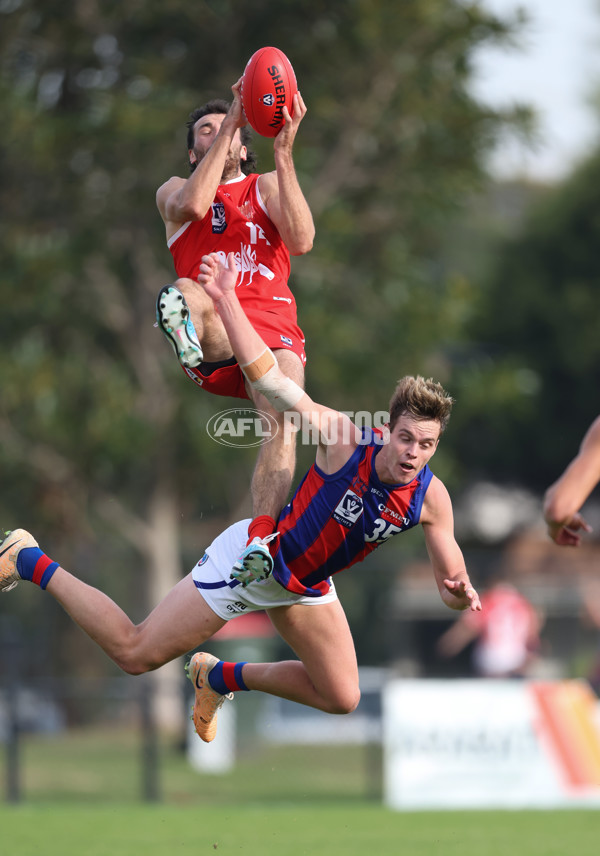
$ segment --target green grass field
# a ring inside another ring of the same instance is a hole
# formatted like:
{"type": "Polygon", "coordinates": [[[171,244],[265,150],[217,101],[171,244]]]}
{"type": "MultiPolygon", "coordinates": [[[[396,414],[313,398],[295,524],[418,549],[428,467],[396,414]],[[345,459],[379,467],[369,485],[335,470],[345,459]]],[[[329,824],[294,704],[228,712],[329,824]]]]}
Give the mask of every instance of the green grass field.
{"type": "Polygon", "coordinates": [[[509,812],[395,813],[371,804],[325,805],[305,803],[299,806],[260,805],[249,799],[243,805],[182,807],[169,805],[145,806],[108,804],[86,807],[81,805],[51,804],[0,809],[0,837],[3,853],[19,856],[160,856],[187,856],[212,853],[260,856],[365,856],[402,853],[408,856],[542,856],[591,856],[599,851],[600,816],[595,812],[509,812]]]}
{"type": "Polygon", "coordinates": [[[16,805],[5,804],[0,807],[0,854],[19,856],[183,856],[213,853],[253,856],[376,856],[381,854],[419,856],[596,856],[600,845],[600,811],[396,813],[385,808],[374,788],[375,758],[361,747],[252,747],[241,756],[233,771],[220,776],[200,774],[191,769],[182,754],[166,741],[161,747],[161,801],[155,804],[140,803],[139,741],[133,732],[80,731],[50,738],[29,736],[23,741],[23,801],[16,805]]]}

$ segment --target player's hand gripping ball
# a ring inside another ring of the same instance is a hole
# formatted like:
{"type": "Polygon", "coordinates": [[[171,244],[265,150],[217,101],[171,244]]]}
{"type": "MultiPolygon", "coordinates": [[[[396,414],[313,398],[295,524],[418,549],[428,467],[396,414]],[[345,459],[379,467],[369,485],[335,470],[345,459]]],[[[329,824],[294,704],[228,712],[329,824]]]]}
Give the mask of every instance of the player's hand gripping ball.
{"type": "Polygon", "coordinates": [[[289,60],[282,51],[274,47],[263,47],[255,52],[248,61],[242,78],[241,91],[242,106],[249,123],[258,134],[267,137],[275,137],[284,124],[283,107],[286,106],[291,115],[293,111],[293,96],[298,91],[295,73],[289,60]]]}

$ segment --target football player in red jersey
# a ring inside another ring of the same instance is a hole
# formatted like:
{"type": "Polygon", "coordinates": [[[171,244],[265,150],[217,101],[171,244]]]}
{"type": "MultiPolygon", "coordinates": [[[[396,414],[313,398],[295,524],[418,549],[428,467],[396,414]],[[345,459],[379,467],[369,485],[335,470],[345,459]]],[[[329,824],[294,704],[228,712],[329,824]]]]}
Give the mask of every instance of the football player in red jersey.
{"type": "MultiPolygon", "coordinates": [[[[173,346],[186,373],[200,386],[213,394],[252,399],[258,409],[280,424],[281,418],[264,397],[250,390],[237,364],[226,333],[212,303],[197,282],[202,255],[217,251],[223,260],[233,251],[239,273],[239,298],[250,321],[274,352],[287,375],[303,386],[305,358],[303,334],[297,323],[296,302],[289,288],[290,255],[301,255],[311,250],[315,232],[312,215],[297,179],[292,155],[293,143],[307,109],[299,93],[294,96],[292,116],[284,107],[285,124],[274,140],[275,171],[261,174],[253,172],[254,157],[249,148],[249,133],[240,100],[240,80],[232,87],[233,99],[231,105],[217,99],[192,112],[188,126],[188,150],[191,174],[187,179],[173,176],[157,192],[157,205],[165,224],[167,240],[179,279],[161,290],[157,303],[157,322],[173,346]]],[[[270,555],[261,542],[273,531],[277,515],[288,498],[295,465],[295,439],[278,429],[270,442],[261,444],[251,487],[254,519],[248,540],[250,552],[262,552],[266,562],[270,555]]]]}
{"type": "Polygon", "coordinates": [[[391,399],[389,423],[381,430],[359,429],[346,415],[316,403],[278,367],[273,354],[250,324],[236,296],[237,268],[232,254],[224,267],[217,254],[204,258],[200,279],[217,306],[236,355],[250,384],[260,388],[276,410],[299,413],[318,429],[319,441],[315,461],[277,521],[278,537],[272,544],[275,565],[272,574],[250,556],[230,569],[247,536],[249,520],[236,523],[217,537],[189,575],[179,582],[143,623],[135,626],[114,602],[52,562],[25,530],[15,530],[0,543],[0,589],[8,590],[21,579],[28,579],[47,589],[81,627],[125,671],[136,675],[156,668],[202,644],[234,617],[253,610],[265,609],[277,631],[299,658],[269,663],[226,663],[205,652],[193,654],[188,673],[196,689],[194,717],[197,732],[204,741],[212,740],[216,731],[216,715],[226,696],[237,691],[258,690],[333,713],[351,713],[360,699],[357,659],[350,629],[330,576],[362,560],[369,552],[411,527],[421,523],[437,587],[443,602],[451,609],[480,611],[480,600],[469,579],[462,553],[454,537],[452,504],[446,488],[428,467],[450,415],[452,400],[437,383],[421,378],[403,377],[391,399]]]}
{"type": "Polygon", "coordinates": [[[600,416],[595,419],[584,436],[578,453],[555,483],[548,488],[544,498],[543,511],[549,535],[559,546],[580,546],[582,532],[590,532],[591,528],[579,511],[591,493],[600,481],[600,416]]]}

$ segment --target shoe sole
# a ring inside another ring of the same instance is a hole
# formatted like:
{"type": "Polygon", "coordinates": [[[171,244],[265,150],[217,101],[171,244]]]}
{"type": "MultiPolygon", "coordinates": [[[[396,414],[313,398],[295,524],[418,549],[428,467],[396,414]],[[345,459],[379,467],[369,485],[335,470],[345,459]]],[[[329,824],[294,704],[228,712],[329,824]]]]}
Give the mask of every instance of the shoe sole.
{"type": "Polygon", "coordinates": [[[266,545],[249,545],[238,560],[245,569],[249,569],[254,573],[263,574],[265,579],[270,575],[273,569],[274,563],[273,559],[266,545]]]}
{"type": "Polygon", "coordinates": [[[203,359],[202,349],[190,339],[187,329],[189,318],[189,309],[181,292],[173,286],[165,286],[159,293],[157,301],[157,320],[161,329],[172,345],[177,355],[179,361],[184,368],[195,368],[200,365],[203,359]]]}
{"type": "MultiPolygon", "coordinates": [[[[217,657],[206,654],[195,654],[185,667],[187,675],[194,687],[195,692],[201,692],[208,684],[207,680],[208,674],[215,664],[219,662],[217,657]],[[204,669],[202,686],[198,686],[198,677],[204,669]]],[[[205,742],[211,742],[216,735],[217,727],[217,712],[208,724],[200,715],[200,709],[196,710],[197,705],[195,700],[192,710],[192,717],[197,735],[205,742]]]]}

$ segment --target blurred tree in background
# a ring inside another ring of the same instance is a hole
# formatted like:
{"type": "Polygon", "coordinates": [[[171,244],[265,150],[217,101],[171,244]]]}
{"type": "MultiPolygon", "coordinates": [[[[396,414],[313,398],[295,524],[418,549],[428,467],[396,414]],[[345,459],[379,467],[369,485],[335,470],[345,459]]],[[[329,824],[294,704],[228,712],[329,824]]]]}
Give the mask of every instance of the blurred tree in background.
{"type": "MultiPolygon", "coordinates": [[[[227,95],[251,54],[262,45],[275,44],[291,57],[309,111],[297,140],[295,157],[300,180],[316,217],[317,237],[312,254],[293,261],[293,284],[308,345],[307,388],[313,396],[343,409],[384,409],[397,377],[407,372],[433,374],[444,383],[453,377],[454,356],[467,342],[478,286],[448,264],[447,233],[461,208],[484,179],[484,157],[507,128],[526,133],[531,116],[524,106],[503,113],[477,101],[469,92],[474,53],[483,45],[511,41],[521,19],[501,20],[476,3],[445,0],[355,0],[294,4],[134,0],[0,0],[0,100],[3,118],[0,200],[5,216],[1,234],[0,414],[1,520],[6,527],[25,525],[39,535],[44,547],[68,566],[88,568],[88,579],[125,595],[123,606],[140,614],[183,574],[222,525],[249,511],[248,487],[256,450],[222,449],[206,437],[206,420],[229,403],[203,394],[184,377],[153,322],[155,293],[174,276],[154,198],[156,188],[172,174],[186,175],[185,122],[191,109],[209,98],[227,95]]],[[[438,458],[439,475],[454,480],[460,469],[449,437],[438,458]]],[[[261,170],[272,169],[272,141],[255,139],[261,170]]],[[[300,450],[305,463],[315,450],[300,450]]],[[[464,400],[478,402],[465,387],[464,400]]]]}
{"type": "Polygon", "coordinates": [[[469,459],[470,479],[485,478],[501,483],[523,484],[539,493],[555,480],[576,452],[586,430],[598,413],[598,390],[600,386],[600,338],[598,334],[600,259],[597,249],[600,242],[600,152],[584,163],[561,186],[531,193],[532,205],[517,234],[496,241],[468,331],[469,344],[452,384],[461,402],[453,422],[453,447],[461,460],[469,459]]]}

